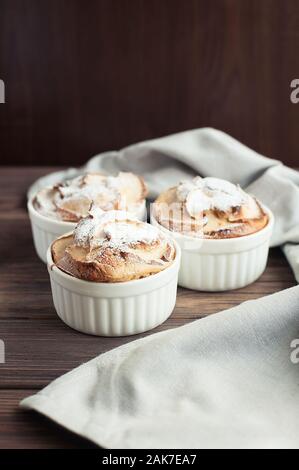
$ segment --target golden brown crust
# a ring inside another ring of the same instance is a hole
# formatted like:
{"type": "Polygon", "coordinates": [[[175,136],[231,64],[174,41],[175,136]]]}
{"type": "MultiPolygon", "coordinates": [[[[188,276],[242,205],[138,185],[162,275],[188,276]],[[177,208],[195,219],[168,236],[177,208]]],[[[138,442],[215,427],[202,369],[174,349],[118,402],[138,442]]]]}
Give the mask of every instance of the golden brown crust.
{"type": "MultiPolygon", "coordinates": [[[[125,200],[127,205],[138,203],[145,199],[148,193],[147,187],[144,180],[141,176],[130,173],[120,172],[118,176],[119,181],[119,185],[122,198],[125,200]]],[[[125,209],[121,204],[114,209],[125,209]]]]}
{"type": "Polygon", "coordinates": [[[99,172],[95,172],[86,174],[61,183],[57,184],[50,188],[45,188],[38,192],[33,201],[34,207],[42,214],[48,217],[69,222],[77,222],[87,215],[92,206],[98,207],[105,211],[122,209],[131,211],[133,213],[140,213],[140,208],[147,194],[147,189],[143,178],[132,173],[126,172],[121,172],[116,176],[107,176],[99,172]]]}
{"type": "Polygon", "coordinates": [[[181,233],[186,235],[200,238],[217,239],[233,238],[245,236],[257,232],[266,226],[268,222],[268,216],[260,204],[255,198],[244,193],[244,203],[239,205],[233,206],[224,211],[216,207],[199,212],[197,216],[191,216],[186,207],[186,201],[179,199],[177,191],[178,187],[172,187],[158,196],[154,204],[153,211],[153,215],[160,224],[169,230],[181,233]]]}
{"type": "MultiPolygon", "coordinates": [[[[159,272],[171,265],[175,257],[175,249],[173,243],[157,230],[158,238],[151,241],[146,241],[142,240],[123,243],[115,243],[107,238],[98,243],[93,246],[79,244],[74,234],[61,237],[53,242],[51,248],[52,257],[55,265],[63,271],[77,278],[94,282],[123,282],[143,278],[159,272]]],[[[142,222],[129,220],[125,223],[135,223],[138,231],[138,226],[142,224],[142,230],[149,225],[142,222]]],[[[105,230],[107,223],[100,228],[105,230]]],[[[148,230],[154,230],[151,225],[148,230]]]]}
{"type": "Polygon", "coordinates": [[[87,248],[82,248],[79,249],[73,245],[73,238],[68,236],[67,245],[63,251],[60,245],[65,246],[66,239],[61,238],[56,240],[52,245],[52,254],[53,260],[56,266],[67,273],[75,277],[86,280],[96,282],[122,282],[146,277],[159,272],[163,270],[171,264],[174,258],[174,253],[169,244],[164,247],[162,252],[159,250],[152,250],[153,259],[145,259],[134,252],[125,252],[120,249],[109,248],[98,250],[91,255],[87,248]]]}

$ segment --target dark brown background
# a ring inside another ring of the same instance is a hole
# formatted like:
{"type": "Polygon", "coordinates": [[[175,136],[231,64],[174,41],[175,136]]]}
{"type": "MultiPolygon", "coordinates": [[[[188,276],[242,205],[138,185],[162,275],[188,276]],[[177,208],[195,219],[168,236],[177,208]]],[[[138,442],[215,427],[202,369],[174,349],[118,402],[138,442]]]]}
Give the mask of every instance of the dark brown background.
{"type": "Polygon", "coordinates": [[[299,106],[290,103],[290,81],[299,76],[299,0],[41,0],[0,0],[0,77],[6,84],[6,104],[0,105],[0,164],[80,164],[95,153],[124,146],[133,142],[187,129],[208,125],[224,130],[266,155],[281,159],[291,165],[298,165],[299,141],[298,136],[299,106]]]}

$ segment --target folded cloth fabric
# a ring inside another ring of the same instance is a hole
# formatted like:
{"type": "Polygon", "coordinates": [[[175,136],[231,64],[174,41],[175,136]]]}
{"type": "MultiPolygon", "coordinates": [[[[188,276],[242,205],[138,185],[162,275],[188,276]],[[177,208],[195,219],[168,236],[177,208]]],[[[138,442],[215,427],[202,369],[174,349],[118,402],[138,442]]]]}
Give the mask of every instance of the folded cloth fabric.
{"type": "Polygon", "coordinates": [[[39,393],[24,400],[20,406],[37,410],[72,431],[104,447],[117,448],[299,448],[299,409],[298,404],[299,382],[299,352],[292,348],[295,339],[299,337],[299,286],[272,295],[258,300],[245,302],[237,307],[194,322],[179,328],[155,334],[110,351],[83,365],[55,381],[39,393]]]}
{"type": "Polygon", "coordinates": [[[172,135],[132,145],[119,151],[107,152],[96,156],[89,160],[86,165],[78,170],[72,169],[51,174],[39,179],[28,191],[29,196],[42,187],[53,184],[67,177],[72,177],[86,170],[101,171],[111,173],[122,171],[131,171],[144,176],[150,190],[150,195],[153,199],[161,192],[174,185],[184,178],[190,178],[198,174],[204,177],[211,176],[226,179],[234,183],[238,183],[248,192],[252,193],[268,206],[275,215],[276,221],[272,239],[272,246],[282,245],[284,251],[299,283],[299,173],[283,165],[279,161],[263,157],[223,132],[209,128],[202,128],[172,135]]]}

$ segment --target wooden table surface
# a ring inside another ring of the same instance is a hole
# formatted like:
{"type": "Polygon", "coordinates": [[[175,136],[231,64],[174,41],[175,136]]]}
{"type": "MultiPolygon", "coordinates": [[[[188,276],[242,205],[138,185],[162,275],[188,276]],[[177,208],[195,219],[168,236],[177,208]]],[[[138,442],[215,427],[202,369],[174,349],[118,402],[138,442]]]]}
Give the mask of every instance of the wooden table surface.
{"type": "MultiPolygon", "coordinates": [[[[0,224],[1,228],[0,247],[0,339],[5,341],[6,362],[0,366],[0,448],[64,448],[93,447],[90,443],[66,431],[35,412],[19,410],[18,404],[21,399],[41,389],[54,379],[83,363],[108,350],[144,335],[121,338],[101,338],[81,334],[67,327],[56,315],[52,302],[49,280],[45,265],[38,259],[33,246],[30,225],[26,209],[26,190],[35,179],[56,169],[43,167],[24,168],[0,167],[0,224]]],[[[267,269],[258,281],[243,289],[222,293],[202,293],[179,288],[176,306],[172,316],[162,325],[153,331],[159,331],[175,327],[237,305],[245,300],[258,298],[295,285],[295,279],[284,257],[279,249],[272,249],[270,253],[267,269]]]]}

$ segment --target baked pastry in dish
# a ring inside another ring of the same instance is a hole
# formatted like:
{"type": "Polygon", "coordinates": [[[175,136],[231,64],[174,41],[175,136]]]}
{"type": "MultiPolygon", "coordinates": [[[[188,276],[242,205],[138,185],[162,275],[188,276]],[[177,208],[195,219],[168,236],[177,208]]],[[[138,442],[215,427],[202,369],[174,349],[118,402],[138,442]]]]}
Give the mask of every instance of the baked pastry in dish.
{"type": "Polygon", "coordinates": [[[124,211],[115,211],[105,212],[98,208],[92,208],[87,218],[81,220],[73,232],[66,234],[52,242],[47,251],[47,265],[50,278],[54,306],[59,317],[69,326],[84,333],[103,336],[125,336],[143,332],[152,329],[164,322],[171,314],[175,306],[181,251],[179,244],[164,234],[162,230],[140,221],[124,211]]]}
{"type": "Polygon", "coordinates": [[[105,211],[112,210],[127,210],[135,215],[139,215],[145,207],[145,198],[147,194],[147,190],[143,178],[132,173],[121,172],[116,176],[107,176],[100,173],[88,173],[65,181],[50,187],[40,190],[35,197],[33,201],[34,208],[41,214],[52,219],[69,222],[77,222],[82,218],[87,216],[92,205],[105,211]]]}
{"type": "Polygon", "coordinates": [[[111,211],[105,212],[101,209],[93,206],[88,216],[79,222],[73,233],[60,237],[52,243],[51,252],[54,264],[61,270],[77,278],[90,281],[111,283],[128,281],[143,278],[159,272],[171,265],[176,255],[174,244],[170,239],[157,228],[149,224],[140,221],[127,212],[123,211],[111,211]]]}
{"type": "Polygon", "coordinates": [[[169,230],[193,237],[208,239],[219,239],[240,237],[257,232],[266,226],[268,222],[268,216],[257,199],[243,191],[240,186],[221,179],[210,177],[202,178],[198,176],[190,181],[184,181],[162,193],[156,200],[153,206],[153,215],[158,223],[169,230]]]}

